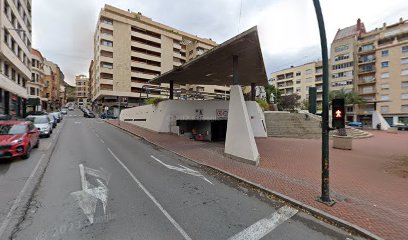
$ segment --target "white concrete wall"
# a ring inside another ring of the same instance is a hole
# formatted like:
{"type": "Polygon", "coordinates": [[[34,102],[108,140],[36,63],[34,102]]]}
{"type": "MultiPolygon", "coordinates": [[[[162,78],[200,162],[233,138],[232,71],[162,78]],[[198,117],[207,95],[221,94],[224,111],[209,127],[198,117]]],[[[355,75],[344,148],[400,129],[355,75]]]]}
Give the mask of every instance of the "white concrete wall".
{"type": "Polygon", "coordinates": [[[381,130],[388,130],[390,127],[388,123],[381,114],[377,111],[373,111],[372,116],[372,128],[376,129],[377,128],[377,124],[380,123],[381,125],[381,130]]]}
{"type": "MultiPolygon", "coordinates": [[[[197,119],[208,120],[215,120],[217,119],[216,115],[217,109],[223,109],[228,110],[229,106],[229,101],[213,100],[205,101],[195,100],[167,100],[159,103],[157,106],[153,105],[146,105],[122,110],[120,116],[121,121],[132,119],[126,122],[148,129],[158,132],[166,132],[166,133],[174,131],[177,120],[193,120],[197,119]],[[201,109],[203,114],[199,119],[196,113],[196,109],[201,109]],[[138,120],[146,119],[146,121],[133,121],[138,120]]],[[[266,137],[266,134],[262,121],[265,122],[263,113],[259,106],[256,102],[246,102],[247,107],[252,128],[256,137],[266,137]]]]}

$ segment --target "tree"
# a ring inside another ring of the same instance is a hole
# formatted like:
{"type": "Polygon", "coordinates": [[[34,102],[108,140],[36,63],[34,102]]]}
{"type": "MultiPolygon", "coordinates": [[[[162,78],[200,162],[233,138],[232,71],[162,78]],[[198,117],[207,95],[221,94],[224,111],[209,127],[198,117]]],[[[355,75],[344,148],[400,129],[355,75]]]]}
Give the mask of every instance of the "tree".
{"type": "Polygon", "coordinates": [[[293,94],[289,95],[281,96],[280,100],[278,103],[278,108],[284,110],[293,110],[298,107],[300,106],[299,100],[301,97],[297,94],[293,94]]]}
{"type": "Polygon", "coordinates": [[[280,102],[281,96],[281,91],[278,89],[273,85],[267,84],[268,85],[264,86],[266,95],[266,100],[269,104],[274,103],[276,104],[280,102]],[[271,99],[273,95],[273,98],[274,102],[271,102],[271,99]]]}
{"type": "Polygon", "coordinates": [[[308,99],[304,99],[301,103],[300,108],[303,110],[309,110],[309,100],[308,99]]]}

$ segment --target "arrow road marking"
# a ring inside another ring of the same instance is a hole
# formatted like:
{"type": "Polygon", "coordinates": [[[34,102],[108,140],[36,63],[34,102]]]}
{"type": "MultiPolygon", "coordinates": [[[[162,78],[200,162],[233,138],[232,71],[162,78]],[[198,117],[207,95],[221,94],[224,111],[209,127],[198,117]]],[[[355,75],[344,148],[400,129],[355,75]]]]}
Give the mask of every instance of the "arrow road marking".
{"type": "Polygon", "coordinates": [[[77,202],[80,207],[81,208],[91,224],[94,222],[94,216],[98,199],[102,202],[104,213],[106,215],[106,210],[108,195],[108,188],[100,179],[104,179],[107,185],[111,175],[104,170],[97,170],[82,166],[84,164],[79,164],[82,191],[71,192],[71,194],[77,202]],[[87,174],[93,176],[97,178],[98,187],[93,186],[87,181],[86,176],[87,174]]]}
{"type": "Polygon", "coordinates": [[[258,240],[262,238],[268,234],[277,227],[296,214],[298,210],[287,206],[283,206],[267,218],[262,219],[242,231],[231,237],[227,240],[258,240]]]}
{"type": "Polygon", "coordinates": [[[214,184],[210,181],[199,172],[195,170],[189,168],[179,164],[180,167],[169,165],[163,162],[154,156],[152,154],[151,157],[152,158],[161,164],[169,169],[175,170],[181,172],[201,178],[209,183],[213,185],[214,184]]]}

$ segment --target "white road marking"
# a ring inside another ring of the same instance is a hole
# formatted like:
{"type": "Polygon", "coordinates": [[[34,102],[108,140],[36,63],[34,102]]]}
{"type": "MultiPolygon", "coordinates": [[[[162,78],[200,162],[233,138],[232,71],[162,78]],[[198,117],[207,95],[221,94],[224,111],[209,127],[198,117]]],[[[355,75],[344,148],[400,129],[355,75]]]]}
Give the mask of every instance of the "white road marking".
{"type": "Polygon", "coordinates": [[[38,162],[27,180],[24,185],[22,189],[17,197],[14,202],[8,213],[2,223],[0,227],[0,239],[2,239],[2,236],[11,219],[11,218],[15,211],[18,207],[24,194],[37,171],[41,163],[44,158],[45,154],[42,154],[38,162]]]}
{"type": "Polygon", "coordinates": [[[96,137],[100,138],[99,134],[95,133],[96,137]]]}
{"type": "Polygon", "coordinates": [[[108,150],[115,159],[128,173],[136,183],[145,193],[153,202],[167,218],[186,240],[191,240],[191,238],[182,228],[171,216],[162,206],[155,198],[144,186],[133,174],[120,160],[112,151],[109,147],[108,150]]]}
{"type": "Polygon", "coordinates": [[[99,140],[103,143],[105,143],[103,139],[101,139],[99,140]]]}
{"type": "Polygon", "coordinates": [[[94,216],[98,199],[102,202],[104,213],[106,215],[106,209],[108,197],[108,189],[106,185],[99,179],[96,180],[99,186],[97,187],[92,186],[86,179],[86,174],[99,178],[104,179],[107,185],[110,178],[110,174],[103,170],[97,170],[82,166],[84,164],[79,164],[81,183],[82,190],[80,191],[72,192],[71,194],[77,202],[81,208],[91,224],[94,222],[94,216]]]}
{"type": "Polygon", "coordinates": [[[229,240],[259,240],[265,236],[281,224],[296,214],[298,210],[287,206],[283,206],[273,213],[270,217],[262,219],[235,235],[229,238],[229,240]]]}
{"type": "Polygon", "coordinates": [[[173,166],[166,164],[154,156],[152,154],[151,157],[152,158],[161,164],[169,169],[175,170],[181,172],[201,178],[206,181],[213,185],[214,184],[210,181],[199,172],[195,170],[189,168],[182,165],[179,165],[180,167],[173,166]]]}
{"type": "Polygon", "coordinates": [[[76,122],[73,123],[75,124],[81,124],[81,122],[80,121],[76,121],[76,122]]]}

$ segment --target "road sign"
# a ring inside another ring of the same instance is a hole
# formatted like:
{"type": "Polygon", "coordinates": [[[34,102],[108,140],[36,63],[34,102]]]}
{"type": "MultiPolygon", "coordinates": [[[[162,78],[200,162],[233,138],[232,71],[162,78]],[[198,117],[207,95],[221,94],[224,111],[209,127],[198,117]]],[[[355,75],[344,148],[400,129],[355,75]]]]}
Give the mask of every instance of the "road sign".
{"type": "Polygon", "coordinates": [[[337,129],[341,128],[345,128],[345,110],[344,99],[333,99],[332,102],[332,127],[337,129]]]}

